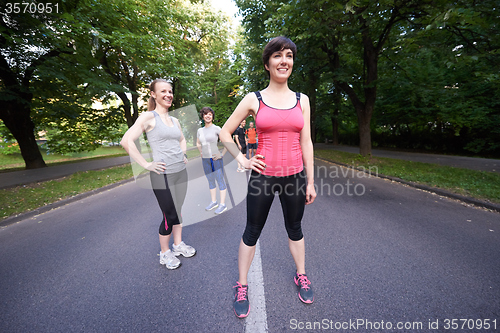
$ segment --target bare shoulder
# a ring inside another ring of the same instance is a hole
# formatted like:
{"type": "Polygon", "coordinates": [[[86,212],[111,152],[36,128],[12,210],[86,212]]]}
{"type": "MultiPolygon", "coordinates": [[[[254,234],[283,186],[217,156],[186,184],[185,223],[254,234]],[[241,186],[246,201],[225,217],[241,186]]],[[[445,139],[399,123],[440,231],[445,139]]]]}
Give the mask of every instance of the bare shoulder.
{"type": "Polygon", "coordinates": [[[251,92],[246,95],[245,96],[243,100],[255,101],[259,101],[258,100],[257,96],[255,92],[251,92]]]}
{"type": "Polygon", "coordinates": [[[153,112],[151,112],[147,111],[149,112],[144,112],[140,114],[136,121],[134,125],[137,125],[144,129],[142,130],[147,130],[151,127],[154,126],[154,116],[153,112]]]}
{"type": "Polygon", "coordinates": [[[251,92],[252,93],[247,94],[240,103],[247,111],[247,115],[251,115],[255,117],[259,109],[259,101],[255,93],[251,92]]]}
{"type": "Polygon", "coordinates": [[[142,112],[137,119],[137,121],[142,121],[140,122],[148,121],[154,119],[154,115],[153,112],[149,111],[145,112],[142,112]]]}

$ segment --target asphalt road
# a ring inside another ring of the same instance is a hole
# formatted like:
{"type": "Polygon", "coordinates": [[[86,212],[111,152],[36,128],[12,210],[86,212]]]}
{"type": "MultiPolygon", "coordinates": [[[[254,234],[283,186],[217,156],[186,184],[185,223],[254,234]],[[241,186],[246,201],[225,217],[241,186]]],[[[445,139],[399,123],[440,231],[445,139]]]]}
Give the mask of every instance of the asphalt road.
{"type": "MultiPolygon", "coordinates": [[[[314,204],[307,207],[303,222],[306,245],[307,271],[315,289],[315,303],[306,306],[299,301],[293,280],[294,264],[288,249],[279,200],[275,200],[259,242],[265,318],[264,332],[378,331],[410,332],[499,332],[500,326],[500,215],[383,179],[376,178],[318,161],[317,183],[319,195],[314,204]],[[446,330],[447,319],[475,319],[472,329],[446,330]],[[490,330],[477,328],[480,322],[490,324],[490,330]],[[411,329],[396,329],[399,322],[411,329]]],[[[202,211],[210,196],[200,166],[193,160],[189,165],[190,185],[183,213],[184,220],[183,239],[199,251],[194,258],[181,258],[182,266],[172,272],[159,264],[158,226],[160,221],[160,212],[152,191],[135,183],[129,183],[0,229],[0,332],[247,332],[258,311],[253,311],[245,321],[235,317],[232,310],[232,287],[237,279],[237,249],[245,223],[246,174],[235,172],[236,167],[231,164],[226,169],[236,206],[219,216],[202,211]]],[[[250,288],[250,300],[253,304],[255,295],[250,288]]]]}

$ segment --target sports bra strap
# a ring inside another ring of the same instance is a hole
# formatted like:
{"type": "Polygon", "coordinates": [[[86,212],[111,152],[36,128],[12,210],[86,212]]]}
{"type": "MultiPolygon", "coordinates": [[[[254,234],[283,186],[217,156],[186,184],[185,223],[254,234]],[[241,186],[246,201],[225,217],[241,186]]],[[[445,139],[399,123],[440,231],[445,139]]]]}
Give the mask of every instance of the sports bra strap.
{"type": "Polygon", "coordinates": [[[300,100],[300,92],[296,92],[296,96],[297,100],[300,100]]]}

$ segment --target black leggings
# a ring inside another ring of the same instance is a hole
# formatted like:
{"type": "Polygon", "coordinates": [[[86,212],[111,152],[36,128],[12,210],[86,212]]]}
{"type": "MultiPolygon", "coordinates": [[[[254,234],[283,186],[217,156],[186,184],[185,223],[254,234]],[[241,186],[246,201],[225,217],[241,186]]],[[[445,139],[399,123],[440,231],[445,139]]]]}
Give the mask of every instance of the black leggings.
{"type": "Polygon", "coordinates": [[[306,198],[306,178],[304,170],[296,174],[284,177],[278,177],[266,176],[253,171],[248,184],[247,203],[247,224],[242,239],[247,246],[254,246],[260,235],[265,223],[276,192],[278,193],[282,208],[287,233],[290,240],[295,241],[301,240],[303,236],[301,228],[301,222],[304,210],[306,198]]]}
{"type": "Polygon", "coordinates": [[[161,174],[159,175],[154,172],[150,172],[151,183],[153,188],[153,190],[163,214],[162,220],[159,229],[159,234],[165,236],[170,235],[172,231],[172,226],[177,225],[182,223],[181,211],[187,192],[188,178],[186,169],[179,172],[171,174],[161,174]]]}

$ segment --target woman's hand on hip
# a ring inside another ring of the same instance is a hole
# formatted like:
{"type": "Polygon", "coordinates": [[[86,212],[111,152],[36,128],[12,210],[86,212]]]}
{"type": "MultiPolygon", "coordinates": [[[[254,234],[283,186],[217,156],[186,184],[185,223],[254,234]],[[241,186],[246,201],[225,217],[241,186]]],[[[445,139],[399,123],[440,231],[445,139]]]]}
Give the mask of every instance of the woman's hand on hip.
{"type": "Polygon", "coordinates": [[[166,170],[166,164],[163,162],[153,162],[155,161],[148,163],[145,167],[146,170],[152,171],[158,174],[160,174],[166,170]]]}
{"type": "Polygon", "coordinates": [[[266,158],[262,155],[255,155],[245,163],[244,167],[247,169],[251,169],[259,173],[261,173],[265,170],[267,166],[264,160],[266,158]]]}

